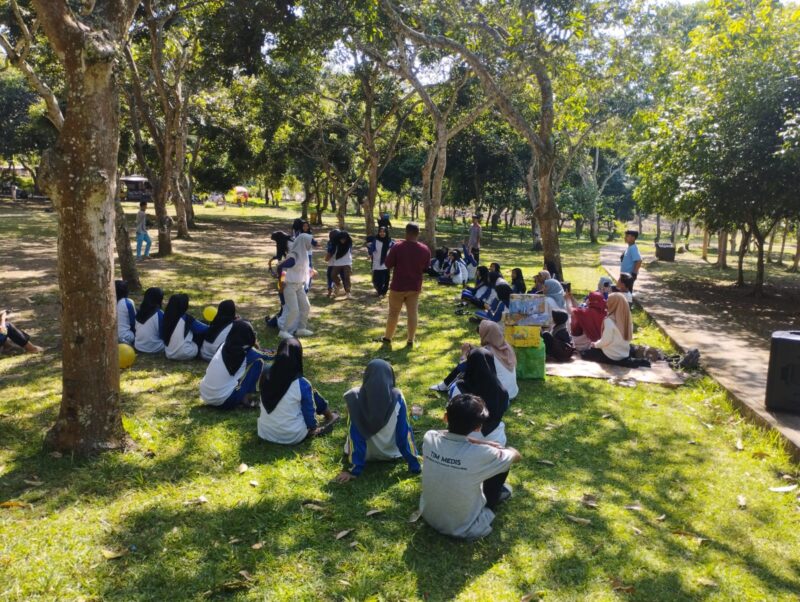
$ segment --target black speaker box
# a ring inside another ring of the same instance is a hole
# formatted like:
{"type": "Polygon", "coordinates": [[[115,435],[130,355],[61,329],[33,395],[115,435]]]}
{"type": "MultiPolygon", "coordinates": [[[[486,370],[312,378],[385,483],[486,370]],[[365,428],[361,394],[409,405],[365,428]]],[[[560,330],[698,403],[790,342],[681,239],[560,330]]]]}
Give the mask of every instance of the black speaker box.
{"type": "Polygon", "coordinates": [[[800,414],[800,331],[777,331],[772,334],[765,403],[766,409],[800,414]]]}

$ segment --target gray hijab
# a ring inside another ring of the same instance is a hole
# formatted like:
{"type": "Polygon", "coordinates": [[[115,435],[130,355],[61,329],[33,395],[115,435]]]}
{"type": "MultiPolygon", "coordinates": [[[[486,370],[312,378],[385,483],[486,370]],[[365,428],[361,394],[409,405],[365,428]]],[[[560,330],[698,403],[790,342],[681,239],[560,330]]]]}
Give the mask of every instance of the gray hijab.
{"type": "Polygon", "coordinates": [[[396,395],[399,391],[395,387],[395,378],[392,366],[387,362],[381,359],[371,360],[365,369],[362,386],[353,388],[344,395],[351,421],[365,439],[372,437],[388,423],[396,406],[396,395]]]}

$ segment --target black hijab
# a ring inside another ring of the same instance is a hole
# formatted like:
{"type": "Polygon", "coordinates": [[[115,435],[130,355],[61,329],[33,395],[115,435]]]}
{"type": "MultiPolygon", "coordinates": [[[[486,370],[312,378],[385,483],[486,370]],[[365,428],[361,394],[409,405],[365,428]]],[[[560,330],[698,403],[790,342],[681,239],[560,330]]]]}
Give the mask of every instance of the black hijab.
{"type": "Polygon", "coordinates": [[[510,304],[510,297],[512,293],[512,289],[511,288],[506,281],[502,280],[501,282],[499,279],[495,287],[495,292],[498,298],[505,304],[506,308],[508,308],[510,304]]]}
{"type": "Polygon", "coordinates": [[[128,297],[129,293],[128,285],[126,281],[122,280],[115,280],[115,289],[116,297],[117,301],[128,297]]]}
{"type": "Polygon", "coordinates": [[[236,316],[236,309],[234,301],[230,300],[225,300],[219,303],[216,315],[210,324],[205,336],[205,340],[213,342],[226,327],[233,322],[236,316]]]}
{"type": "Polygon", "coordinates": [[[383,359],[375,359],[369,362],[364,372],[362,386],[353,388],[344,395],[350,418],[360,434],[366,439],[370,438],[382,429],[389,421],[396,406],[396,396],[398,391],[395,387],[395,376],[392,366],[383,359]]]}
{"type": "Polygon", "coordinates": [[[180,293],[172,295],[169,299],[164,315],[161,337],[164,342],[168,344],[175,329],[178,323],[188,310],[189,304],[189,298],[187,294],[180,293]]]}
{"type": "Polygon", "coordinates": [[[491,352],[484,348],[474,348],[468,355],[463,374],[459,377],[458,388],[462,393],[469,393],[482,398],[489,412],[489,418],[483,425],[481,432],[485,436],[492,432],[499,424],[509,404],[509,394],[497,378],[494,357],[491,352]]]}
{"type": "Polygon", "coordinates": [[[336,259],[339,259],[347,253],[352,247],[353,242],[351,236],[347,231],[341,230],[333,241],[335,246],[334,251],[336,259]],[[347,239],[343,243],[339,240],[343,238],[347,239]]]}
{"type": "Polygon", "coordinates": [[[275,259],[279,261],[283,259],[288,254],[290,235],[282,231],[276,231],[271,235],[271,239],[276,243],[276,250],[275,259]]]}
{"type": "Polygon", "coordinates": [[[384,265],[392,240],[389,231],[388,227],[383,226],[379,227],[378,235],[375,240],[382,242],[381,255],[381,259],[380,261],[381,265],[384,265]],[[382,229],[386,234],[385,238],[380,238],[379,234],[382,229]]]}
{"type": "Polygon", "coordinates": [[[256,344],[256,335],[250,322],[243,320],[238,320],[233,322],[231,330],[227,336],[225,342],[221,348],[221,355],[226,368],[230,375],[234,375],[242,365],[247,353],[256,344]]]}
{"type": "Polygon", "coordinates": [[[164,294],[161,288],[153,287],[146,290],[144,294],[143,300],[136,315],[136,321],[142,324],[146,323],[162,306],[164,294]]]}
{"type": "Polygon", "coordinates": [[[260,387],[262,404],[267,413],[271,413],[286,393],[293,382],[298,378],[303,376],[303,369],[302,346],[299,340],[295,338],[281,340],[271,367],[268,372],[264,372],[261,377],[260,387]]]}

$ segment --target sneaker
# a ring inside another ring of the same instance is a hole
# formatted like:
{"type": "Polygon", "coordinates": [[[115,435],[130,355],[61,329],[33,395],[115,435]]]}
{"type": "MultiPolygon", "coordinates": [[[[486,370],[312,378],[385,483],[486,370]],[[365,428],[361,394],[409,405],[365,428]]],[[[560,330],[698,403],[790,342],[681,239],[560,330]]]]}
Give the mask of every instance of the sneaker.
{"type": "Polygon", "coordinates": [[[301,336],[305,337],[307,336],[311,336],[315,333],[314,332],[307,329],[300,329],[296,331],[295,335],[297,336],[301,336]]]}
{"type": "Polygon", "coordinates": [[[292,334],[286,331],[281,330],[278,335],[280,339],[287,339],[294,338],[292,334]]]}
{"type": "Polygon", "coordinates": [[[512,497],[513,490],[511,486],[507,484],[503,484],[502,489],[499,495],[498,500],[498,504],[504,502],[508,500],[512,497]]]}
{"type": "Polygon", "coordinates": [[[434,391],[441,392],[445,392],[448,390],[448,386],[443,382],[442,382],[429,386],[429,390],[434,391]]]}
{"type": "Polygon", "coordinates": [[[352,296],[350,292],[347,292],[345,296],[345,299],[349,300],[352,299],[352,296]]]}

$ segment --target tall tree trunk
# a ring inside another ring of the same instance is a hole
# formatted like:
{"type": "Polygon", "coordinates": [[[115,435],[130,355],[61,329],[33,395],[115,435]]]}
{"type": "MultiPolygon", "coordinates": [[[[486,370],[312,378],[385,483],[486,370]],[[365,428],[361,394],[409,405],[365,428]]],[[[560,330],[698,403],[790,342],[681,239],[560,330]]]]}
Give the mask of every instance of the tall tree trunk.
{"type": "Polygon", "coordinates": [[[788,234],[789,230],[789,221],[787,218],[784,222],[784,226],[782,234],[781,246],[780,253],[777,263],[778,265],[783,266],[784,264],[784,259],[785,247],[788,234]]]}
{"type": "Polygon", "coordinates": [[[543,247],[541,233],[540,225],[536,214],[536,210],[539,204],[538,187],[536,176],[536,162],[532,160],[526,172],[525,187],[531,209],[531,229],[533,242],[532,247],[532,251],[541,251],[543,247]]]}
{"type": "Polygon", "coordinates": [[[796,230],[796,249],[793,260],[793,264],[788,271],[796,273],[800,268],[800,223],[798,223],[796,230]]]}
{"type": "Polygon", "coordinates": [[[130,442],[123,428],[121,416],[116,305],[113,283],[113,257],[119,128],[118,98],[114,72],[117,36],[125,36],[133,16],[132,7],[119,6],[104,24],[108,29],[98,31],[77,25],[64,4],[32,0],[40,22],[64,67],[67,113],[54,148],[46,153],[42,165],[42,179],[58,213],[58,267],[61,308],[60,322],[62,341],[62,397],[57,421],[47,434],[45,442],[48,447],[65,452],[88,453],[127,446],[130,442]]]}
{"type": "Polygon", "coordinates": [[[710,241],[710,233],[708,229],[704,227],[703,234],[703,239],[701,256],[704,261],[708,261],[708,252],[710,241]]]}
{"type": "Polygon", "coordinates": [[[559,214],[551,186],[553,168],[555,161],[555,153],[551,148],[547,153],[543,153],[538,159],[538,206],[533,210],[541,229],[542,244],[545,264],[555,268],[556,273],[563,275],[558,234],[558,226],[559,214]]]}
{"type": "Polygon", "coordinates": [[[311,199],[311,190],[309,182],[305,179],[303,182],[303,200],[301,203],[301,219],[306,220],[308,219],[308,209],[309,203],[311,199]]]}
{"type": "Polygon", "coordinates": [[[173,222],[167,211],[167,201],[166,194],[169,190],[163,186],[163,180],[157,180],[151,183],[153,186],[153,193],[152,197],[156,214],[158,247],[158,257],[164,257],[172,254],[171,233],[173,222]]]}
{"type": "Polygon", "coordinates": [[[772,257],[775,237],[776,237],[778,226],[777,228],[777,224],[772,229],[769,234],[768,248],[766,254],[766,259],[767,263],[772,263],[773,261],[772,257]]]}
{"type": "Polygon", "coordinates": [[[436,249],[436,220],[439,207],[434,205],[433,200],[432,186],[433,172],[437,154],[437,150],[436,145],[429,147],[425,162],[422,167],[421,173],[422,189],[422,205],[425,218],[425,227],[421,237],[423,242],[431,249],[436,249]]]}
{"type": "Polygon", "coordinates": [[[126,221],[125,213],[118,195],[115,195],[114,210],[115,208],[115,240],[117,255],[120,264],[121,278],[127,282],[130,291],[137,291],[141,290],[141,283],[139,279],[137,267],[131,245],[129,233],[126,221]]]}
{"type": "Polygon", "coordinates": [[[637,211],[638,229],[640,235],[644,234],[643,229],[643,223],[642,214],[640,210],[638,213],[637,211]]]}
{"type": "Polygon", "coordinates": [[[747,252],[750,236],[750,232],[743,230],[738,253],[737,270],[738,269],[736,287],[745,287],[743,263],[747,252]]]}
{"type": "Polygon", "coordinates": [[[375,153],[369,153],[368,181],[368,187],[366,200],[362,206],[367,236],[375,235],[376,231],[376,221],[374,215],[374,210],[377,198],[380,163],[380,156],[375,153]]]}
{"type": "Polygon", "coordinates": [[[757,262],[756,277],[754,285],[754,296],[758,298],[763,296],[764,292],[765,272],[765,255],[766,235],[759,236],[759,232],[756,232],[753,237],[755,241],[757,253],[757,262]]]}
{"type": "Polygon", "coordinates": [[[717,255],[715,266],[720,269],[728,269],[727,261],[728,245],[727,247],[728,233],[726,229],[720,229],[718,234],[717,255]]]}
{"type": "Polygon", "coordinates": [[[341,231],[345,229],[345,219],[347,206],[348,196],[344,190],[343,185],[339,184],[338,187],[340,194],[337,203],[337,219],[338,227],[341,231]]]}
{"type": "MultiPolygon", "coordinates": [[[[737,231],[735,227],[731,232],[729,237],[730,251],[731,254],[735,253],[737,249],[737,231]]],[[[742,235],[744,236],[744,232],[742,235]]]]}

